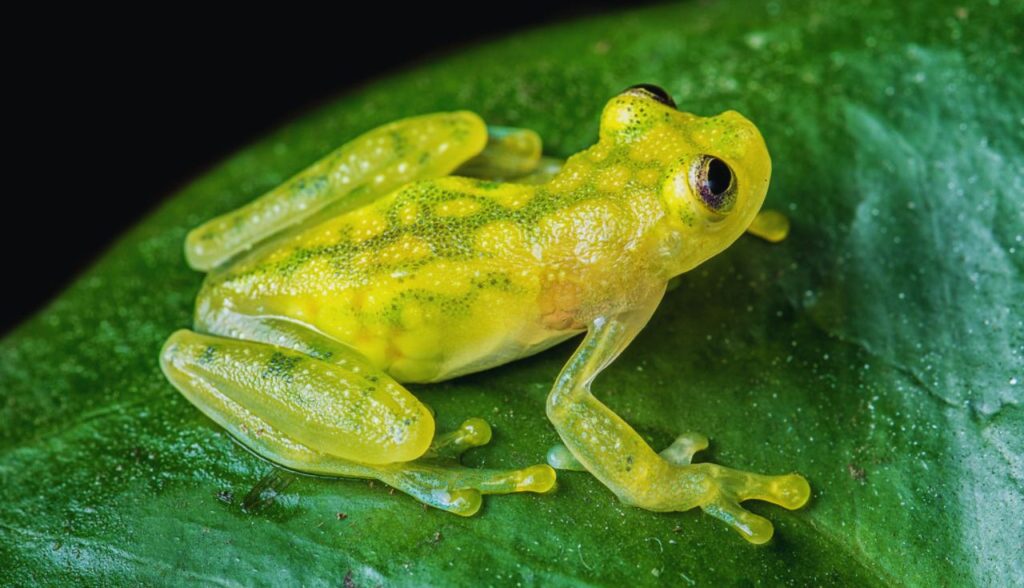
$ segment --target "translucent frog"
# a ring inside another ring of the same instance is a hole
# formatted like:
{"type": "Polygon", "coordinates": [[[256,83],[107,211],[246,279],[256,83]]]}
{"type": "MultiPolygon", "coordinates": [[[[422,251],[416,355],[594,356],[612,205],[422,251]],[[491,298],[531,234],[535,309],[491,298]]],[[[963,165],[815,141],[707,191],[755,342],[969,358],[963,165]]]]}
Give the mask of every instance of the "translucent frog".
{"type": "Polygon", "coordinates": [[[771,522],[742,508],[739,502],[756,498],[794,510],[807,502],[810,487],[800,475],[761,476],[690,459],[709,443],[701,434],[685,433],[660,454],[590,392],[592,382],[644,328],[672,279],[720,252],[748,231],[770,240],[782,239],[788,227],[782,215],[759,212],[769,184],[771,159],[757,127],[734,111],[706,118],[679,111],[665,90],[643,83],[614,96],[602,110],[598,143],[562,162],[541,156],[541,138],[531,130],[489,126],[472,111],[443,112],[397,120],[357,137],[255,201],[197,227],[187,237],[185,251],[190,266],[209,273],[198,296],[193,329],[176,331],[162,348],[161,366],[168,379],[197,407],[254,452],[281,466],[310,474],[378,479],[432,506],[465,516],[478,512],[484,494],[551,491],[557,468],[587,470],[628,504],[655,511],[682,511],[698,507],[729,524],[751,543],[764,543],[773,533],[771,522]],[[584,339],[554,382],[546,403],[546,413],[562,441],[541,464],[513,470],[472,469],[458,463],[462,452],[490,441],[488,423],[475,417],[453,432],[436,434],[433,413],[401,384],[438,382],[529,356],[585,331],[584,339]]]}

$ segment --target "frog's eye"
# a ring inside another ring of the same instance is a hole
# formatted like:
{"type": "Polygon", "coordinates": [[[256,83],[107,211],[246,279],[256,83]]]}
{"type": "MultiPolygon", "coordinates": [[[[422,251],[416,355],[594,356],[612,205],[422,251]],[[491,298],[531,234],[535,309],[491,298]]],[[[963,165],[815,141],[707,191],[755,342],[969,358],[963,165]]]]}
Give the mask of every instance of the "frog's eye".
{"type": "Polygon", "coordinates": [[[736,199],[736,184],[734,175],[730,167],[722,160],[716,157],[708,155],[704,155],[697,158],[691,170],[690,178],[694,193],[698,196],[703,204],[711,211],[717,214],[727,214],[732,208],[736,199]]]}
{"type": "Polygon", "coordinates": [[[638,84],[629,87],[621,93],[625,94],[642,96],[656,101],[674,109],[677,107],[670,94],[664,89],[656,85],[650,84],[638,84]]]}

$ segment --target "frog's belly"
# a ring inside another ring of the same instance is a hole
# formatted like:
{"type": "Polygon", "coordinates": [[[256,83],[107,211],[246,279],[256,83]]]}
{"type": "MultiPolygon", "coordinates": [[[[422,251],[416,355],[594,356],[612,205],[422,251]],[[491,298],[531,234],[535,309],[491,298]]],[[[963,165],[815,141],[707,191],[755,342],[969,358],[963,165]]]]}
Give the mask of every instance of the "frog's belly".
{"type": "Polygon", "coordinates": [[[573,332],[559,332],[546,329],[538,319],[536,307],[532,300],[524,300],[499,292],[483,290],[474,294],[474,300],[421,291],[393,293],[376,288],[357,297],[355,306],[338,305],[333,300],[321,307],[321,316],[315,321],[325,333],[357,349],[399,382],[434,382],[494,367],[541,351],[571,336],[573,332]],[[387,310],[368,308],[379,304],[387,310]]]}
{"type": "Polygon", "coordinates": [[[332,283],[319,288],[304,279],[302,288],[251,298],[230,297],[233,309],[249,315],[283,317],[309,325],[321,332],[358,350],[372,362],[400,382],[435,382],[497,366],[541,351],[578,333],[579,329],[551,328],[542,315],[538,302],[539,280],[534,272],[513,272],[481,264],[440,262],[431,264],[409,275],[379,276],[367,285],[332,283]]]}

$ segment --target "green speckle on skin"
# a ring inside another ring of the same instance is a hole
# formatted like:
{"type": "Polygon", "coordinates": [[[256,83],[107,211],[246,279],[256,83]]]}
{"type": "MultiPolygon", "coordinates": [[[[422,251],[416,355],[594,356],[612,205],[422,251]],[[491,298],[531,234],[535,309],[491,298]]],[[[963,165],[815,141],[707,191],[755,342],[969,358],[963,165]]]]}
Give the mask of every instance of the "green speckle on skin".
{"type": "Polygon", "coordinates": [[[329,360],[333,357],[334,353],[332,351],[318,348],[316,347],[311,347],[305,351],[307,354],[314,358],[322,360],[329,360]]]}
{"type": "Polygon", "coordinates": [[[217,353],[217,347],[214,345],[207,345],[204,349],[197,361],[198,365],[208,365],[214,361],[216,357],[217,353]]]}
{"type": "Polygon", "coordinates": [[[328,183],[326,178],[322,176],[315,176],[317,177],[300,178],[296,180],[292,188],[289,192],[290,199],[298,199],[311,198],[315,197],[325,189],[328,183]]]}
{"type": "Polygon", "coordinates": [[[411,302],[420,302],[440,310],[449,320],[453,320],[469,316],[473,308],[473,304],[483,290],[496,290],[508,293],[515,293],[520,291],[508,276],[498,273],[490,273],[472,278],[466,293],[458,295],[447,295],[432,291],[409,289],[403,291],[395,297],[381,318],[391,326],[397,328],[402,328],[401,313],[405,305],[411,302]]]}
{"type": "MultiPolygon", "coordinates": [[[[525,206],[513,210],[500,205],[492,200],[461,191],[446,189],[428,181],[399,192],[384,212],[389,226],[384,232],[356,244],[349,227],[342,227],[335,243],[314,247],[295,247],[286,259],[273,263],[249,265],[241,270],[228,269],[218,280],[233,280],[256,276],[272,276],[286,280],[305,264],[315,259],[327,259],[339,281],[360,282],[381,274],[390,274],[400,269],[413,269],[435,259],[460,260],[469,259],[481,255],[472,245],[478,229],[496,221],[511,221],[528,231],[535,228],[540,219],[551,212],[600,195],[587,185],[568,193],[555,194],[542,187],[524,186],[524,190],[536,191],[534,195],[525,206]],[[379,251],[406,236],[414,237],[428,244],[431,254],[428,258],[391,264],[381,261],[356,267],[351,260],[364,251],[379,251]],[[436,204],[466,199],[475,202],[480,208],[474,213],[460,217],[438,216],[431,210],[436,204]],[[408,224],[400,222],[400,210],[409,203],[416,203],[420,210],[416,222],[408,224]]],[[[610,159],[602,165],[613,165],[617,161],[610,159]]]]}
{"type": "Polygon", "coordinates": [[[268,360],[261,375],[264,378],[271,378],[289,381],[293,373],[296,368],[303,360],[302,356],[292,354],[274,353],[268,360]]]}
{"type": "Polygon", "coordinates": [[[397,159],[403,159],[407,156],[409,149],[408,143],[402,133],[394,132],[389,135],[392,141],[391,150],[397,159]]]}

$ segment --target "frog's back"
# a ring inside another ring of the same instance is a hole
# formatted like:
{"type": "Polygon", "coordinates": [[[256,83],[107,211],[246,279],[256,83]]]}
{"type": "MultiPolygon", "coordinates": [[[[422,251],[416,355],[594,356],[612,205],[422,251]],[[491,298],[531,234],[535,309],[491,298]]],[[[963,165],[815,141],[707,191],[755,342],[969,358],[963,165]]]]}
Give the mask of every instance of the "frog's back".
{"type": "Polygon", "coordinates": [[[260,249],[207,279],[197,314],[198,327],[217,332],[212,315],[222,308],[249,315],[283,317],[303,323],[355,348],[400,381],[436,381],[506,363],[554,344],[581,330],[557,305],[558,293],[545,292],[544,266],[540,261],[536,234],[535,187],[450,176],[410,183],[371,204],[339,216],[260,249]]]}

